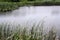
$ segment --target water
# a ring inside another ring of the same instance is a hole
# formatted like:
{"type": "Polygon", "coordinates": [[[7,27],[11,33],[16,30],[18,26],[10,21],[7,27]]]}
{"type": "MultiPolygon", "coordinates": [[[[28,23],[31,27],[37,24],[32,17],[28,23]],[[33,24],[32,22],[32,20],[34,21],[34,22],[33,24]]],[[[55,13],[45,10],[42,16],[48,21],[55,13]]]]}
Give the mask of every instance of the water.
{"type": "Polygon", "coordinates": [[[47,30],[51,28],[52,26],[56,28],[59,35],[60,35],[60,30],[59,32],[60,28],[60,6],[33,6],[27,7],[29,6],[23,6],[25,7],[20,7],[20,8],[11,12],[7,12],[2,14],[0,14],[0,23],[7,23],[15,25],[21,24],[22,25],[29,25],[30,26],[34,23],[38,24],[40,21],[44,21],[44,26],[46,27],[43,27],[47,30]],[[48,29],[45,28],[49,27],[48,28],[48,29]]]}

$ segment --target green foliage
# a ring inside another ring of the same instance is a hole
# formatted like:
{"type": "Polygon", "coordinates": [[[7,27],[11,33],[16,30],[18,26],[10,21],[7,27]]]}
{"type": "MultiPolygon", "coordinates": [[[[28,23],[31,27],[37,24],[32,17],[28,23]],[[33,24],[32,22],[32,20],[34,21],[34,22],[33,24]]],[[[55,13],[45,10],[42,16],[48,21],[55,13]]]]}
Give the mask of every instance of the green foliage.
{"type": "Polygon", "coordinates": [[[60,5],[60,1],[58,0],[59,1],[55,0],[0,0],[0,12],[5,12],[14,10],[22,6],[40,6],[45,5],[43,6],[49,5],[47,6],[52,5],[60,5]]]}
{"type": "Polygon", "coordinates": [[[12,11],[13,10],[18,8],[18,5],[16,3],[6,2],[0,2],[0,12],[12,11]]]}
{"type": "MultiPolygon", "coordinates": [[[[16,2],[27,1],[51,1],[49,0],[0,0],[0,2],[16,2]]],[[[53,1],[60,1],[60,0],[50,0],[53,1]]]]}

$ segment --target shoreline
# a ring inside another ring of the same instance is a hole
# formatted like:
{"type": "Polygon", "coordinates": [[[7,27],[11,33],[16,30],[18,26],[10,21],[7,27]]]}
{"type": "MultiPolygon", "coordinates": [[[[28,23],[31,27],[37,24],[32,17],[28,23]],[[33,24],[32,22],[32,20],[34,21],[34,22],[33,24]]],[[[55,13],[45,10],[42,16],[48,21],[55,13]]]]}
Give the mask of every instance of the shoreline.
{"type": "Polygon", "coordinates": [[[20,8],[18,7],[29,6],[60,6],[60,2],[36,2],[32,1],[34,2],[0,2],[0,12],[5,12],[14,10],[20,8]]]}

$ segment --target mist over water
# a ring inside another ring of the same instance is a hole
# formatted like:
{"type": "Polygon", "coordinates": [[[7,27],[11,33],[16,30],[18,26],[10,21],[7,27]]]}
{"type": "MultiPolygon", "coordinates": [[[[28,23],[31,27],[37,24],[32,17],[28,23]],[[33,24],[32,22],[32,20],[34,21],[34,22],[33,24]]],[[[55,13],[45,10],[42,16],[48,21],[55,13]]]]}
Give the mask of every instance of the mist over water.
{"type": "Polygon", "coordinates": [[[25,7],[20,7],[20,8],[11,12],[7,12],[2,14],[0,14],[0,23],[10,23],[14,25],[14,24],[17,25],[18,24],[25,25],[25,24],[30,26],[34,24],[33,23],[37,24],[41,21],[44,21],[44,25],[45,27],[43,28],[47,28],[47,27],[49,28],[45,30],[47,30],[51,28],[53,26],[54,28],[55,26],[57,30],[59,35],[60,35],[59,33],[60,33],[59,29],[60,31],[60,6],[33,6],[27,7],[29,6],[23,6],[25,7]]]}

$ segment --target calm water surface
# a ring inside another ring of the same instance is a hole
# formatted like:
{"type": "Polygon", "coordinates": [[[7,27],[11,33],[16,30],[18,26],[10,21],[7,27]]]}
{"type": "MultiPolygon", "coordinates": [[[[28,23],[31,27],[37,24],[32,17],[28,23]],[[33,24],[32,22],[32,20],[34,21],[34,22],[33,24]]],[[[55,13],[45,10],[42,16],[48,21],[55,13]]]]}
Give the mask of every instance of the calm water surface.
{"type": "Polygon", "coordinates": [[[60,31],[60,6],[33,6],[27,7],[29,6],[23,6],[25,7],[20,7],[20,8],[11,12],[7,12],[2,14],[0,14],[0,23],[9,23],[17,25],[18,24],[24,25],[27,24],[30,26],[34,23],[38,24],[40,21],[44,21],[44,28],[48,28],[47,27],[49,28],[45,30],[47,30],[51,28],[52,26],[56,28],[59,35],[60,33],[59,29],[60,31]]]}

